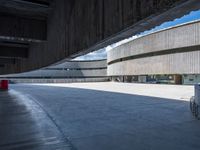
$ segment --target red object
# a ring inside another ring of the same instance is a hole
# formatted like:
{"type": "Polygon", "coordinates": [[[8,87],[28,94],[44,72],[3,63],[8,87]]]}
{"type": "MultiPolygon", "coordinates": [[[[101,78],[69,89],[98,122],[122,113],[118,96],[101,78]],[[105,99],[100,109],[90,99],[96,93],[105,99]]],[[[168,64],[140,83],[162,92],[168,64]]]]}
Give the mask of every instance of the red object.
{"type": "Polygon", "coordinates": [[[4,90],[8,90],[8,80],[4,80],[0,81],[0,89],[4,90]]]}

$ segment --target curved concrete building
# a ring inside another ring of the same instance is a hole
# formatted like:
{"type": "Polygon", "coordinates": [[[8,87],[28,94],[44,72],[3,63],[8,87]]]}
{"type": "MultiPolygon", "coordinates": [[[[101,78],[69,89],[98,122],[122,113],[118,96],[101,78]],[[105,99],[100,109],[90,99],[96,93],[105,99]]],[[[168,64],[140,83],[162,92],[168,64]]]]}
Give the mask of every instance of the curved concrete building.
{"type": "Polygon", "coordinates": [[[57,63],[66,59],[70,60],[72,58],[100,49],[136,34],[152,28],[161,24],[164,22],[173,20],[191,12],[200,9],[200,5],[199,0],[0,0],[0,70],[0,74],[4,74],[19,73],[36,70],[57,63]]]}
{"type": "MultiPolygon", "coordinates": [[[[146,79],[140,79],[147,76],[152,76],[149,78],[154,78],[153,75],[157,75],[158,76],[163,75],[167,75],[167,78],[172,78],[177,82],[181,82],[183,76],[184,77],[190,76],[194,74],[196,75],[200,74],[200,21],[196,21],[163,30],[147,35],[143,36],[132,41],[115,48],[108,52],[108,76],[115,77],[124,77],[128,78],[131,76],[139,76],[139,80],[137,81],[144,80],[144,83],[146,79]]],[[[126,80],[132,80],[131,78],[126,80]]]]}
{"type": "Polygon", "coordinates": [[[11,79],[12,81],[19,82],[68,82],[90,82],[94,81],[95,82],[102,81],[106,81],[108,80],[107,73],[107,64],[106,60],[98,60],[94,61],[68,61],[64,63],[56,65],[55,65],[45,68],[36,71],[26,72],[26,73],[7,75],[6,77],[11,79]]]}

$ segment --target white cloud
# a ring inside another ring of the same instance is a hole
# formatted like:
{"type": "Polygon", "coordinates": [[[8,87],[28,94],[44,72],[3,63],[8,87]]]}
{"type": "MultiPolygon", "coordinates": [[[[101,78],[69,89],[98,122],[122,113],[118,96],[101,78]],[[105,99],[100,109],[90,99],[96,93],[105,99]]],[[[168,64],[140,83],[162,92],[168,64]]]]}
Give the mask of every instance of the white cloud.
{"type": "Polygon", "coordinates": [[[125,39],[123,40],[108,46],[102,49],[95,51],[79,57],[78,57],[73,60],[94,60],[107,59],[107,52],[113,49],[114,48],[119,46],[123,44],[133,40],[134,39],[138,38],[140,36],[136,35],[131,37],[127,39],[125,39]]]}
{"type": "Polygon", "coordinates": [[[97,60],[106,59],[107,57],[107,55],[106,48],[102,48],[104,49],[101,49],[97,51],[86,54],[86,55],[75,58],[74,60],[97,60]]]}

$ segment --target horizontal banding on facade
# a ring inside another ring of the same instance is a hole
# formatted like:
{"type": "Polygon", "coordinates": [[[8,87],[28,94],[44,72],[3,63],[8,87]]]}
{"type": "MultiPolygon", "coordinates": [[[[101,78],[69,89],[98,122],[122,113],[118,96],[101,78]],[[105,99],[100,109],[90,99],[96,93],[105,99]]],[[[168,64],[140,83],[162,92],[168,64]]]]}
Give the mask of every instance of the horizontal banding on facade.
{"type": "MultiPolygon", "coordinates": [[[[67,78],[103,78],[103,77],[107,78],[107,64],[106,60],[98,60],[93,61],[69,61],[59,64],[51,66],[38,70],[24,73],[18,74],[7,75],[4,77],[11,78],[17,78],[15,79],[26,78],[50,78],[67,78]]],[[[0,78],[3,77],[5,76],[0,76],[0,78]]]]}
{"type": "Polygon", "coordinates": [[[184,47],[178,48],[166,50],[154,52],[152,52],[136,55],[130,56],[122,58],[121,58],[108,62],[108,66],[109,65],[119,62],[126,61],[130,60],[143,58],[147,57],[151,57],[155,56],[164,55],[178,53],[190,52],[195,51],[199,51],[200,49],[200,45],[196,45],[198,46],[184,47]]]}
{"type": "Polygon", "coordinates": [[[182,74],[184,73],[189,74],[196,73],[200,73],[200,54],[200,21],[195,21],[160,31],[138,38],[132,41],[115,48],[108,52],[108,76],[127,75],[135,75],[158,74],[182,74]]]}

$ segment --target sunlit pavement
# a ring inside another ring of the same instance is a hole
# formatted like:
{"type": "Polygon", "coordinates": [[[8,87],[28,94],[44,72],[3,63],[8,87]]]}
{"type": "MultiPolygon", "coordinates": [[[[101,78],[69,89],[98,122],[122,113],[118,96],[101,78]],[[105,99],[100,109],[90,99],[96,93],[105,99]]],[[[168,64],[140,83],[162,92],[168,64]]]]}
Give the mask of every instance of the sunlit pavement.
{"type": "Polygon", "coordinates": [[[112,92],[122,93],[127,94],[131,94],[144,96],[148,96],[164,98],[180,100],[189,101],[190,97],[193,96],[194,96],[194,86],[182,85],[178,85],[150,84],[145,84],[127,83],[107,82],[101,82],[99,83],[81,83],[61,84],[33,84],[35,85],[48,86],[63,87],[76,88],[87,89],[103,91],[112,92]]]}
{"type": "MultiPolygon", "coordinates": [[[[193,86],[156,85],[134,84],[110,83],[79,83],[74,84],[22,85],[18,84],[9,86],[11,90],[6,94],[0,91],[0,114],[2,117],[0,126],[0,149],[4,150],[7,146],[17,142],[16,138],[21,139],[21,143],[27,144],[27,138],[29,143],[35,140],[38,145],[29,145],[28,149],[42,149],[41,146],[45,146],[38,141],[54,137],[53,141],[48,142],[54,146],[61,146],[55,149],[98,150],[154,150],[158,149],[167,150],[200,150],[200,121],[194,119],[191,114],[189,108],[189,99],[193,94],[193,86]],[[21,110],[19,107],[26,111],[26,117],[21,117],[16,115],[16,110],[21,110]],[[38,132],[31,132],[26,139],[27,133],[21,134],[21,129],[25,129],[38,132]],[[25,126],[23,122],[32,122],[30,123],[25,126]],[[36,133],[32,139],[32,133],[36,133]],[[5,135],[10,138],[4,139],[5,135]],[[7,112],[9,115],[9,120],[7,117],[7,112]],[[3,128],[8,128],[11,130],[6,130],[3,128]],[[23,121],[17,121],[23,118],[23,121]],[[9,141],[12,137],[12,142],[9,141]],[[38,127],[40,124],[42,127],[38,127]]],[[[17,146],[20,150],[27,149],[23,147],[17,146]]],[[[46,146],[53,149],[52,146],[47,144],[46,146]]]]}

